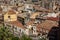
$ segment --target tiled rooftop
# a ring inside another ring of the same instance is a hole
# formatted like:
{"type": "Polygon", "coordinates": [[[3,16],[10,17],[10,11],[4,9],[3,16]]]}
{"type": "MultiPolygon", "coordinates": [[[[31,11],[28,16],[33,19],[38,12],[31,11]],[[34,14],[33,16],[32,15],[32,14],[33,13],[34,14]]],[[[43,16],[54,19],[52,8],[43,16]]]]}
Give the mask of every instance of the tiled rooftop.
{"type": "Polygon", "coordinates": [[[37,25],[37,29],[38,31],[43,28],[44,29],[49,31],[49,29],[50,31],[52,27],[55,26],[57,27],[58,25],[58,23],[54,21],[48,20],[46,20],[46,21],[37,25]]]}
{"type": "Polygon", "coordinates": [[[35,23],[34,19],[33,19],[29,21],[25,24],[28,25],[33,25],[34,21],[35,23]]]}
{"type": "Polygon", "coordinates": [[[8,23],[10,23],[10,24],[15,26],[18,27],[25,29],[25,28],[21,22],[17,21],[12,21],[8,23]]]}
{"type": "Polygon", "coordinates": [[[8,13],[10,15],[16,14],[17,13],[12,10],[9,10],[8,13]]]}
{"type": "Polygon", "coordinates": [[[57,21],[59,21],[59,18],[57,16],[56,18],[52,17],[47,17],[48,20],[57,21]]]}
{"type": "Polygon", "coordinates": [[[40,12],[36,12],[32,14],[31,14],[30,18],[35,19],[36,17],[37,16],[42,13],[40,12]]]}

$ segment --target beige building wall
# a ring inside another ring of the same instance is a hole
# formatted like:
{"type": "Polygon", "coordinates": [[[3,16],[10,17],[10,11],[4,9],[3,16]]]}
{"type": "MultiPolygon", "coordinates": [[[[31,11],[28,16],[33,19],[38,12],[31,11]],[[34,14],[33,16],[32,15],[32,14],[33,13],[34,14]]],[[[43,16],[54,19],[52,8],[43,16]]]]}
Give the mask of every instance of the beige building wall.
{"type": "Polygon", "coordinates": [[[15,14],[9,15],[7,12],[4,16],[4,21],[16,21],[17,19],[17,15],[15,14]]]}

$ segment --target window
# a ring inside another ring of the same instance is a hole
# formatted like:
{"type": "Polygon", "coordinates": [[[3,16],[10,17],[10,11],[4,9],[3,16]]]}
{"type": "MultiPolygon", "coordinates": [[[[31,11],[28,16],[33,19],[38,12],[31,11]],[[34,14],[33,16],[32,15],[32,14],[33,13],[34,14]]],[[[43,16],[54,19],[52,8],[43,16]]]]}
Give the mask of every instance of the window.
{"type": "Polygon", "coordinates": [[[24,11],[20,11],[23,13],[24,13],[24,11]]]}
{"type": "Polygon", "coordinates": [[[18,6],[18,3],[16,3],[16,6],[18,6]]]}
{"type": "Polygon", "coordinates": [[[30,29],[33,30],[33,27],[30,29]]]}
{"type": "Polygon", "coordinates": [[[10,27],[12,26],[8,25],[6,26],[10,27]]]}
{"type": "Polygon", "coordinates": [[[21,32],[21,28],[19,31],[21,32]]]}
{"type": "Polygon", "coordinates": [[[49,2],[52,2],[54,0],[49,0],[49,2]]]}
{"type": "Polygon", "coordinates": [[[33,29],[36,29],[36,27],[33,27],[33,29]]]}
{"type": "Polygon", "coordinates": [[[38,0],[32,0],[32,2],[38,2],[38,0]]]}
{"type": "Polygon", "coordinates": [[[59,10],[60,12],[60,7],[59,10]]]}
{"type": "Polygon", "coordinates": [[[7,27],[4,28],[7,29],[7,27]]]}
{"type": "Polygon", "coordinates": [[[35,29],[34,32],[36,32],[35,29]]]}
{"type": "Polygon", "coordinates": [[[7,17],[10,19],[10,16],[7,17]]]}
{"type": "Polygon", "coordinates": [[[49,3],[46,3],[44,4],[45,8],[49,9],[49,3]]]}
{"type": "Polygon", "coordinates": [[[17,30],[16,26],[15,28],[14,26],[15,30],[17,30]]]}
{"type": "Polygon", "coordinates": [[[43,0],[38,0],[41,1],[43,0]]]}
{"type": "Polygon", "coordinates": [[[28,0],[23,0],[26,1],[28,0]]]}
{"type": "Polygon", "coordinates": [[[16,2],[15,0],[14,2],[16,2]]]}
{"type": "Polygon", "coordinates": [[[41,1],[40,4],[41,8],[43,6],[41,1]]]}
{"type": "Polygon", "coordinates": [[[46,33],[48,33],[48,30],[46,30],[46,33]]]}

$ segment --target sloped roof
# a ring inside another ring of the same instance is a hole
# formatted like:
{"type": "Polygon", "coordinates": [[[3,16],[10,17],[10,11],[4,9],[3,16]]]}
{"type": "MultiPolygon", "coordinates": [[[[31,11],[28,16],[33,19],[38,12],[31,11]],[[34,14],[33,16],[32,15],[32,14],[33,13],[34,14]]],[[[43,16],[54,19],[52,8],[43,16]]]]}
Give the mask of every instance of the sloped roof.
{"type": "Polygon", "coordinates": [[[50,31],[53,26],[57,26],[59,24],[57,22],[49,20],[46,20],[46,21],[37,25],[37,29],[39,32],[41,28],[42,30],[42,28],[46,30],[50,31]]]}
{"type": "Polygon", "coordinates": [[[31,25],[35,22],[33,18],[32,20],[29,21],[25,24],[27,25],[31,25]]]}
{"type": "Polygon", "coordinates": [[[49,10],[40,6],[36,5],[33,7],[37,10],[41,11],[45,11],[50,12],[52,10],[49,10]]]}
{"type": "Polygon", "coordinates": [[[9,23],[17,27],[25,29],[24,25],[20,22],[18,21],[13,21],[9,22],[9,23]]]}
{"type": "Polygon", "coordinates": [[[9,10],[7,13],[10,15],[16,14],[17,13],[13,10],[9,10]]]}
{"type": "Polygon", "coordinates": [[[41,12],[37,12],[33,13],[30,17],[30,18],[35,19],[37,15],[41,14],[41,12]]]}
{"type": "Polygon", "coordinates": [[[55,17],[47,17],[48,20],[57,21],[59,21],[59,18],[57,17],[53,18],[55,17]]]}

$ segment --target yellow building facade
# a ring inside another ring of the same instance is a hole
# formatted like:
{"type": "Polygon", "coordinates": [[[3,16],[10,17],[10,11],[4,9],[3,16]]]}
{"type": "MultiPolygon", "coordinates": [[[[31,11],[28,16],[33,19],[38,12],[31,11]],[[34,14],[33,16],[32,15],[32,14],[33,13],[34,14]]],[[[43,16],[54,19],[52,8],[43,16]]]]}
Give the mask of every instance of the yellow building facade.
{"type": "Polygon", "coordinates": [[[16,21],[17,19],[17,17],[16,12],[15,12],[11,10],[7,12],[4,14],[4,21],[16,21]]]}

